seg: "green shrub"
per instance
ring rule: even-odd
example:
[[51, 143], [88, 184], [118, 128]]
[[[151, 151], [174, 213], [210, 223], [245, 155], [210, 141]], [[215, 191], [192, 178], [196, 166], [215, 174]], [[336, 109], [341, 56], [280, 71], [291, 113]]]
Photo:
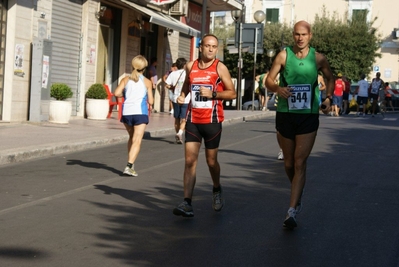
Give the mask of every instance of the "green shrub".
[[64, 100], [68, 98], [71, 98], [73, 95], [72, 89], [66, 84], [62, 83], [53, 83], [51, 87], [50, 94], [50, 96], [56, 99], [57, 100]]
[[86, 98], [95, 99], [107, 99], [108, 97], [108, 95], [105, 88], [103, 84], [97, 83], [92, 85], [91, 85], [86, 94], [85, 93]]

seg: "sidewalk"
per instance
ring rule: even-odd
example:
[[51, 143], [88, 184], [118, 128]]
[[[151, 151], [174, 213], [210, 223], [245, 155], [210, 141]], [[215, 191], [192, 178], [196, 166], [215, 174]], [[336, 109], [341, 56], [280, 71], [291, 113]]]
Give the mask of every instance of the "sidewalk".
[[[0, 122], [0, 165], [25, 161], [37, 158], [46, 157], [57, 154], [83, 150], [118, 143], [126, 142], [128, 137], [124, 126], [116, 119], [117, 113], [114, 112], [113, 117], [104, 121], [98, 121], [79, 118], [72, 118], [68, 125], [55, 124], [47, 122], [35, 123], [30, 122], [14, 123]], [[168, 113], [153, 113], [150, 118], [150, 123], [147, 125], [145, 137], [157, 137], [171, 135], [175, 133], [173, 125], [175, 119]], [[226, 110], [224, 125], [228, 124], [241, 122], [250, 119], [267, 117], [276, 115], [274, 111], [244, 111]]]

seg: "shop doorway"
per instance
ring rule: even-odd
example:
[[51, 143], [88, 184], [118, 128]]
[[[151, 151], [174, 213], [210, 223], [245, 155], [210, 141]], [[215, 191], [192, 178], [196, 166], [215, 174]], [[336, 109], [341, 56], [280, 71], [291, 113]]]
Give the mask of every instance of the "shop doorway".
[[147, 21], [145, 21], [144, 26], [141, 33], [141, 37], [140, 54], [145, 56], [149, 63], [150, 65], [151, 58], [155, 58], [157, 57], [158, 29], [158, 25], [154, 24], [151, 24]]
[[106, 6], [106, 9], [102, 17], [99, 18], [100, 22], [100, 26], [98, 40], [96, 83], [100, 83], [107, 84], [112, 91], [116, 88], [118, 84], [119, 70], [120, 50], [121, 28], [121, 24], [122, 10], [112, 7]]

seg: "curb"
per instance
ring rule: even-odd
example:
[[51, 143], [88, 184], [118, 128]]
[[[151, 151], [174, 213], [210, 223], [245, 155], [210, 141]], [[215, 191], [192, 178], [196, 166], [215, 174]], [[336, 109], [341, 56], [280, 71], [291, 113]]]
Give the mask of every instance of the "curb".
[[[122, 143], [128, 141], [128, 136], [124, 133], [123, 135], [110, 138], [104, 138], [95, 140], [79, 141], [68, 144], [47, 144], [33, 148], [13, 149], [2, 151], [0, 158], [0, 167], [7, 164], [18, 163], [34, 159], [38, 159], [66, 153], [76, 152], [84, 150], [107, 146], [109, 145]], [[263, 114], [256, 114], [233, 118], [224, 120], [223, 124], [233, 124], [243, 122], [250, 119], [259, 119], [274, 116], [275, 112], [266, 112]], [[160, 137], [174, 135], [175, 131], [173, 127], [168, 127], [168, 128], [146, 131], [143, 138]]]

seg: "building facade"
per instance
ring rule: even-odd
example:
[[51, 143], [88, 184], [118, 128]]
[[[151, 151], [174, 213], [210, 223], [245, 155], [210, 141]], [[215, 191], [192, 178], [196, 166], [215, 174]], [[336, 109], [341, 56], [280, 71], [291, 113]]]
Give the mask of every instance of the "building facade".
[[373, 72], [368, 75], [370, 79], [374, 77], [376, 72], [381, 72], [381, 78], [385, 81], [390, 82], [399, 81], [399, 31], [399, 1], [375, 0], [337, 0], [333, 1], [323, 0], [318, 1], [306, 0], [246, 0], [246, 22], [255, 22], [252, 15], [258, 10], [263, 10], [266, 15], [266, 22], [274, 22], [287, 23], [290, 25], [294, 25], [296, 21], [305, 20], [312, 24], [316, 14], [321, 14], [323, 8], [332, 15], [336, 11], [343, 19], [346, 15], [348, 20], [357, 12], [361, 12], [368, 11], [368, 21], [371, 21], [374, 17], [378, 17], [374, 25], [382, 36], [383, 41], [379, 52], [383, 56], [377, 59], [373, 66]]
[[[49, 92], [52, 83], [59, 82], [68, 84], [73, 89], [72, 106], [72, 116], [85, 117], [85, 94], [90, 85], [97, 83], [107, 84], [114, 91], [121, 78], [131, 73], [131, 59], [137, 55], [144, 55], [147, 59], [158, 58], [157, 72], [159, 79], [169, 70], [172, 63], [179, 57], [184, 57], [189, 60], [196, 58], [198, 51], [197, 45], [203, 25], [209, 25], [210, 11], [238, 9], [242, 6], [235, 0], [214, 0], [208, 5], [206, 1], [194, 0], [108, 0], [104, 1], [92, 0], [36, 0], [32, 1], [14, 0], [0, 0], [0, 48], [1, 52], [0, 63], [0, 122], [37, 121], [45, 121], [48, 117]], [[168, 95], [161, 82], [159, 82], [155, 94], [154, 108], [158, 111], [167, 111], [169, 106]]]
[[[256, 11], [261, 10], [265, 12], [266, 16], [265, 23], [269, 23], [278, 22], [293, 25], [296, 21], [305, 20], [311, 23], [314, 19], [316, 14], [321, 14], [323, 8], [331, 14], [336, 13], [342, 18], [351, 19], [352, 15], [358, 12], [368, 11], [368, 16], [367, 18], [370, 22], [374, 17], [378, 17], [374, 25], [382, 36], [383, 41], [379, 51], [383, 57], [377, 59], [373, 66], [373, 71], [368, 76], [370, 78], [374, 77], [376, 72], [381, 72], [381, 78], [385, 81], [393, 82], [399, 80], [399, 1], [383, 0], [336, 0], [332, 1], [324, 0], [317, 1], [307, 0], [245, 0], [245, 22], [250, 23], [255, 23], [253, 16]], [[232, 24], [231, 13], [227, 11], [224, 21]]]

